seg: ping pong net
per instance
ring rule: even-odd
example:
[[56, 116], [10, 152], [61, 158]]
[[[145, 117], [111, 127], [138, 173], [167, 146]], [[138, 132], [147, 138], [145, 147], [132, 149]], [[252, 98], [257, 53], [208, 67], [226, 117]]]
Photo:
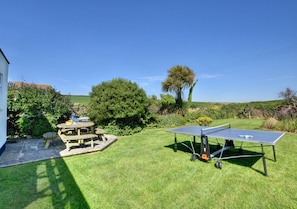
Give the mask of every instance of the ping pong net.
[[206, 135], [206, 136], [213, 133], [221, 131], [227, 129], [231, 128], [231, 127], [230, 123], [226, 123], [228, 124], [218, 125], [220, 126], [209, 127], [201, 129], [201, 136]]

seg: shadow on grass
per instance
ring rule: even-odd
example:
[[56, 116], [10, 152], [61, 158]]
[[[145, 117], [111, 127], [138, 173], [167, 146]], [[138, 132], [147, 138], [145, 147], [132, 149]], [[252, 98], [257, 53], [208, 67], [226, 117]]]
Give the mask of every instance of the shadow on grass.
[[56, 208], [65, 208], [66, 206], [72, 208], [84, 208], [88, 209], [90, 208], [83, 195], [80, 189], [64, 161], [63, 158], [51, 160], [46, 161], [46, 169], [48, 176], [49, 182], [50, 184], [48, 189], [52, 192], [52, 205]]
[[[260, 160], [263, 157], [259, 156], [262, 154], [259, 152], [257, 152], [246, 150], [245, 151], [244, 146], [241, 154], [238, 149], [232, 149], [224, 151], [223, 156], [223, 158], [226, 157], [235, 157], [237, 158], [227, 159], [222, 159], [224, 160], [222, 161], [227, 161], [230, 163], [246, 167], [249, 167], [259, 173], [264, 174], [263, 170], [259, 170], [254, 168], [253, 165]], [[189, 160], [193, 152], [189, 148], [193, 147], [192, 146], [190, 142], [191, 141], [185, 141], [177, 143], [177, 151], [181, 151], [187, 153], [189, 153]], [[195, 143], [195, 145], [193, 144], [195, 148], [195, 153], [200, 153], [200, 143]], [[218, 149], [217, 145], [211, 145], [210, 143], [209, 147], [210, 146], [211, 153], [217, 150], [219, 150]], [[164, 147], [169, 148], [174, 151], [174, 144], [171, 144]], [[241, 157], [245, 155], [253, 155], [255, 156], [247, 157]], [[269, 159], [267, 160], [271, 160], [273, 159]]]
[[20, 165], [6, 168], [0, 173], [2, 188], [6, 188], [6, 191], [0, 191], [0, 204], [2, 209], [9, 208], [54, 208], [58, 209], [63, 208], [84, 208], [88, 209], [90, 208], [81, 191], [70, 171], [62, 158], [59, 158]]
[[[54, 208], [58, 209], [63, 208], [81, 208], [88, 209], [90, 208], [74, 178], [63, 158], [56, 158], [58, 159], [53, 159], [20, 165], [15, 166], [8, 168], [6, 173], [0, 173], [1, 185], [2, 191], [0, 191], [0, 202], [1, 208], [46, 208]], [[42, 115], [39, 119], [45, 127], [50, 130], [50, 124], [46, 118]], [[2, 192], [6, 187], [8, 191]], [[19, 170], [18, 166], [23, 166]], [[8, 175], [11, 171], [13, 175]], [[25, 153], [30, 155], [33, 153]], [[22, 173], [18, 173], [21, 169]], [[18, 185], [17, 187], [13, 185]]]

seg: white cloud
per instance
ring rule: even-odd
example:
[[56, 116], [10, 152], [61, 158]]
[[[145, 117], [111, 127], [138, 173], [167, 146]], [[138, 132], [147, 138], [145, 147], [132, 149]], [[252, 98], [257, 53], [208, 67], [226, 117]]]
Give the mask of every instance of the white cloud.
[[142, 77], [139, 79], [147, 81], [148, 82], [160, 81], [164, 81], [166, 78], [166, 76], [144, 76], [146, 77]]
[[[138, 78], [138, 82], [136, 81], [134, 81], [140, 85], [138, 86], [145, 87], [151, 85], [152, 83], [164, 81], [166, 78], [166, 76], [144, 76], [146, 77], [142, 77]], [[153, 85], [155, 85], [154, 83]]]
[[200, 79], [219, 79], [223, 77], [223, 74], [202, 74], [197, 78]]

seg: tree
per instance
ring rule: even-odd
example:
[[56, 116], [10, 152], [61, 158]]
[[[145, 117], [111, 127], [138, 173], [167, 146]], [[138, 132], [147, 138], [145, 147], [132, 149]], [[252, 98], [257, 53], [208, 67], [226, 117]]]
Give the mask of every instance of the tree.
[[182, 108], [183, 106], [182, 92], [184, 89], [192, 86], [195, 77], [195, 73], [190, 69], [185, 66], [178, 65], [174, 66], [168, 70], [168, 75], [167, 79], [163, 82], [162, 83], [162, 90], [166, 92], [172, 92], [176, 94], [176, 102], [177, 108]]
[[189, 90], [188, 101], [188, 107], [190, 107], [192, 100], [192, 98], [193, 90], [198, 81], [198, 79], [196, 79], [194, 83], [193, 82]]
[[297, 104], [297, 101], [296, 92], [289, 88], [286, 88], [285, 91], [283, 91], [279, 93], [279, 97], [280, 97], [284, 98], [287, 102], [288, 105], [293, 105], [295, 108]]
[[122, 129], [134, 129], [138, 131], [144, 126], [149, 118], [149, 113], [148, 108], [150, 104], [145, 92], [143, 89], [139, 88], [137, 84], [130, 81], [124, 79], [118, 78], [108, 82], [102, 82], [101, 84], [92, 87], [92, 91], [90, 94], [91, 99], [90, 104], [91, 109], [89, 115], [92, 120], [96, 123], [100, 125], [108, 126], [108, 124], [112, 124]]

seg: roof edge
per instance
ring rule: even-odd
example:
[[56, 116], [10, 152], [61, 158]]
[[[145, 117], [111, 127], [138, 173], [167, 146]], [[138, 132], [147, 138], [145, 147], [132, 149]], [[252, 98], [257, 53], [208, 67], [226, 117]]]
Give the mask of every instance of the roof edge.
[[10, 64], [9, 60], [7, 58], [1, 48], [0, 47], [0, 52], [3, 56], [4, 57], [8, 64]]

